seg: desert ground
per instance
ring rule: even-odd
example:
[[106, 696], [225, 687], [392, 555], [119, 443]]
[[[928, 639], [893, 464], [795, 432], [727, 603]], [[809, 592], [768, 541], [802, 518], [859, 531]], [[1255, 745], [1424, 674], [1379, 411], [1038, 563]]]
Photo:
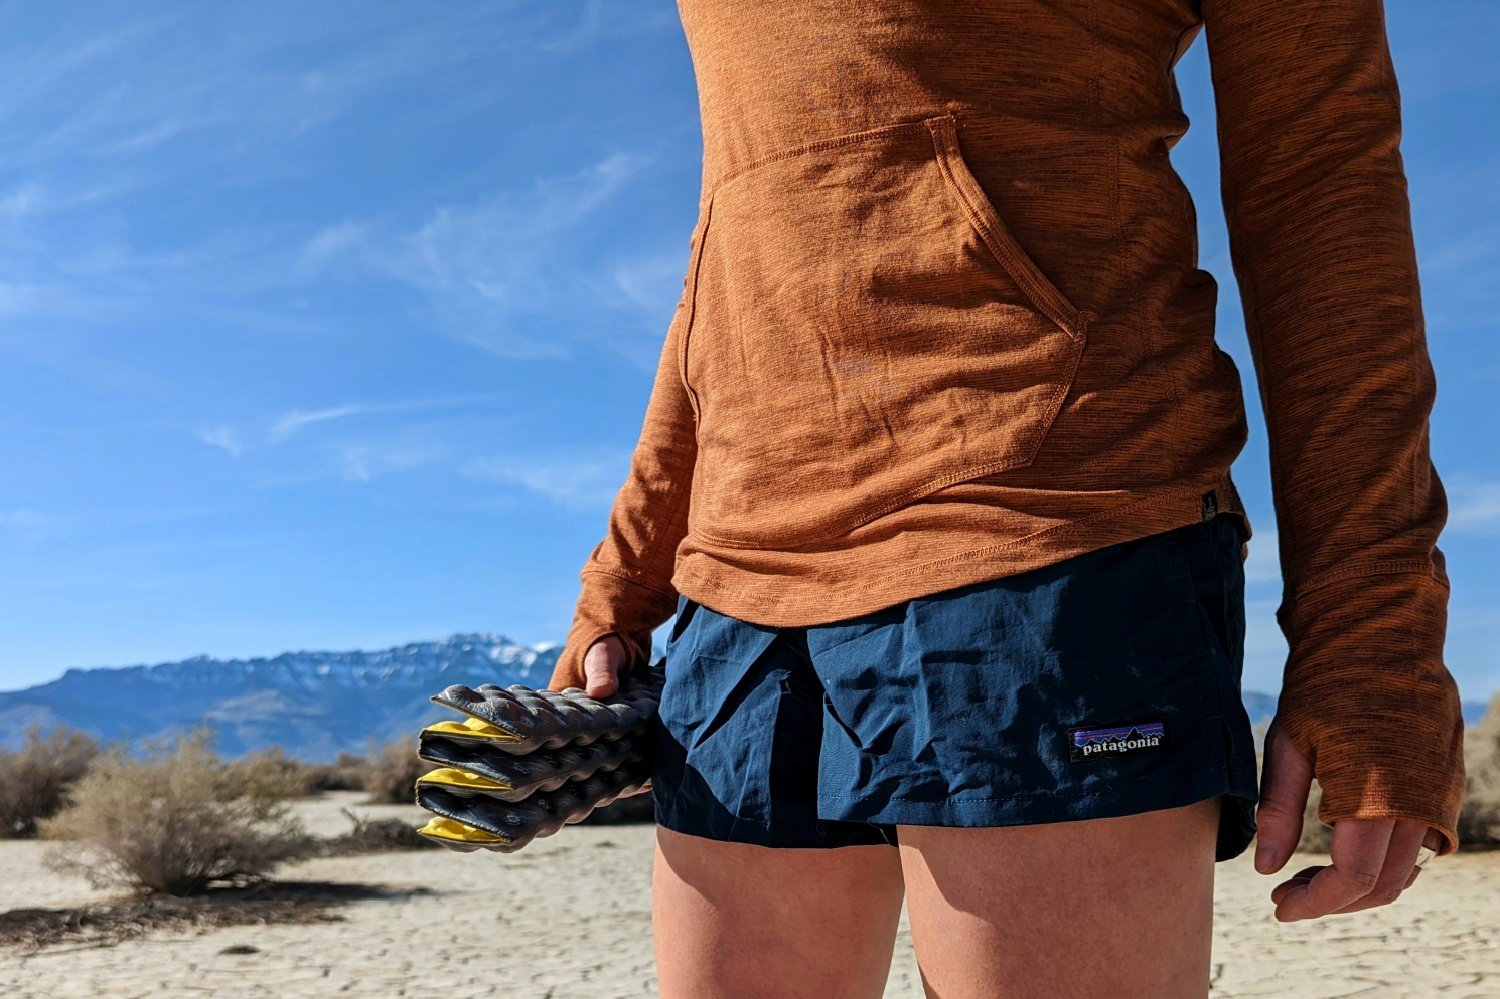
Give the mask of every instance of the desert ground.
[[[649, 887], [653, 829], [648, 825], [571, 826], [512, 855], [425, 850], [309, 860], [281, 869], [280, 879], [372, 885], [375, 890], [338, 906], [331, 921], [154, 931], [105, 946], [84, 939], [36, 947], [0, 946], [0, 995], [20, 999], [210, 996], [222, 997], [421, 996], [528, 998], [654, 996]], [[1500, 997], [1500, 852], [1459, 853], [1436, 863], [1392, 906], [1287, 925], [1275, 922], [1267, 894], [1289, 873], [1327, 857], [1299, 853], [1277, 877], [1259, 876], [1248, 853], [1217, 867], [1216, 926], [1212, 997]], [[80, 880], [53, 873], [41, 863], [46, 843], [0, 840], [0, 912], [22, 908], [69, 908], [109, 898]], [[403, 816], [419, 825], [425, 813], [412, 806], [360, 806], [361, 793], [341, 792], [299, 802], [297, 809], [311, 830], [331, 837], [349, 828], [341, 806], [372, 817]], [[886, 996], [921, 997], [921, 986], [904, 917]], [[474, 960], [472, 948], [479, 941], [489, 941], [499, 959]]]

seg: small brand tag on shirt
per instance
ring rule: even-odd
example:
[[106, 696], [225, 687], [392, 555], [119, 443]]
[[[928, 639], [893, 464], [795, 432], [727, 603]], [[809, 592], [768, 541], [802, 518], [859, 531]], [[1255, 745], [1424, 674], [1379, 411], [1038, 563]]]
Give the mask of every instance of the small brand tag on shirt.
[[1218, 513], [1217, 504], [1216, 490], [1211, 490], [1201, 494], [1201, 500], [1202, 520], [1206, 521], [1211, 519]]
[[1164, 721], [1156, 720], [1104, 727], [1077, 726], [1068, 729], [1070, 761], [1075, 763], [1110, 758], [1152, 750], [1162, 750], [1166, 748]]

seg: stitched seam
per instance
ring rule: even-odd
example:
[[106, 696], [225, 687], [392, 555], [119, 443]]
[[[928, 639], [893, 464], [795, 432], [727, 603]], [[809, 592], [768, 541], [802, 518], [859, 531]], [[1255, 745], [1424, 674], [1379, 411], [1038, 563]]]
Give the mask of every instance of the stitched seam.
[[[1149, 497], [1121, 508], [1107, 511], [1030, 534], [1010, 542], [970, 549], [945, 558], [917, 564], [906, 569], [882, 572], [882, 576], [901, 578], [919, 574], [925, 571], [1011, 549], [1026, 546], [1038, 540], [1059, 536], [1066, 537], [1091, 524], [1105, 522], [1132, 514], [1140, 510], [1155, 507], [1168, 508], [1171, 500], [1189, 499], [1196, 510], [1200, 495], [1206, 488], [1201, 485], [1172, 490], [1161, 496]], [[684, 565], [679, 571], [685, 576], [722, 591], [735, 593], [738, 600], [765, 606], [776, 606], [779, 602], [742, 593], [723, 583]]]
[[[1255, 260], [1243, 243], [1243, 235], [1237, 223], [1241, 213], [1238, 189], [1228, 163], [1221, 164], [1221, 183], [1231, 249], [1244, 266], [1240, 289], [1248, 343], [1257, 357], [1268, 357], [1264, 344], [1259, 308], [1259, 298], [1255, 283]], [[1279, 398], [1272, 385], [1270, 364], [1258, 365], [1257, 383], [1268, 440], [1268, 461], [1274, 485], [1278, 488], [1289, 481], [1285, 476], [1278, 445], [1284, 440], [1279, 431], [1279, 415], [1274, 412], [1273, 399]], [[1298, 552], [1294, 517], [1277, 518], [1278, 539], [1285, 538], [1280, 549], [1284, 552]], [[1224, 127], [1221, 120], [1219, 126], [1219, 136], [1222, 153]], [[1283, 560], [1283, 580], [1292, 569]], [[1277, 514], [1284, 512], [1284, 505], [1277, 503]]]
[[689, 344], [696, 317], [699, 277], [715, 199], [711, 195], [705, 204], [703, 223], [698, 233], [691, 268], [691, 285], [688, 291], [688, 313], [682, 333], [678, 351], [678, 363], [679, 377], [696, 419], [701, 419], [700, 405], [696, 391], [689, 382], [687, 368]]
[[654, 593], [665, 595], [677, 595], [674, 589], [662, 589], [644, 582], [625, 573], [608, 568], [591, 566], [580, 571], [585, 574], [595, 574], [608, 576], [619, 579]]
[[721, 176], [710, 191], [710, 197], [733, 180], [763, 165], [800, 156], [813, 152], [867, 141], [889, 135], [898, 135], [904, 132], [918, 132], [924, 127], [922, 121], [907, 121], [862, 130], [806, 143], [757, 158]]
[[979, 192], [970, 189], [971, 177], [956, 142], [954, 117], [950, 115], [928, 121], [936, 154], [936, 160], [946, 184], [956, 195], [967, 217], [1002, 266], [1035, 306], [1043, 310], [1054, 323], [1075, 339], [1082, 340], [1080, 309], [1049, 281], [1008, 230], [1000, 231], [996, 225], [1005, 226], [993, 204], [979, 205]]
[[1449, 589], [1449, 584], [1432, 572], [1432, 564], [1425, 560], [1396, 560], [1360, 566], [1348, 566], [1326, 571], [1316, 576], [1302, 586], [1294, 597], [1294, 601], [1299, 598], [1330, 583], [1346, 578], [1390, 573], [1415, 572], [1425, 575]]

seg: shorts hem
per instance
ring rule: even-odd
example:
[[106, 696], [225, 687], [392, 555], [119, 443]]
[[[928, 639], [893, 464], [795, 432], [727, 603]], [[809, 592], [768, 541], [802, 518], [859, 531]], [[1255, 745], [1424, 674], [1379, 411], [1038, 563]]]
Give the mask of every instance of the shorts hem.
[[854, 822], [840, 834], [823, 833], [829, 820], [819, 818], [811, 820], [812, 832], [805, 835], [792, 835], [782, 831], [776, 831], [772, 825], [739, 818], [730, 818], [725, 829], [722, 822], [708, 826], [680, 822], [678, 816], [685, 810], [666, 803], [667, 795], [654, 796], [655, 821], [657, 825], [681, 834], [718, 841], [785, 849], [809, 848], [822, 849], [869, 845], [896, 845], [893, 826], [882, 832], [880, 823]]
[[1244, 852], [1255, 835], [1254, 805], [1260, 800], [1254, 775], [1241, 768], [1206, 770], [1175, 793], [1149, 793], [1136, 783], [1082, 792], [1023, 795], [1000, 798], [953, 798], [940, 801], [889, 796], [881, 807], [818, 798], [818, 817], [883, 824], [979, 828], [1117, 817], [1190, 805], [1217, 795], [1227, 796], [1221, 816], [1215, 862], [1226, 861]]

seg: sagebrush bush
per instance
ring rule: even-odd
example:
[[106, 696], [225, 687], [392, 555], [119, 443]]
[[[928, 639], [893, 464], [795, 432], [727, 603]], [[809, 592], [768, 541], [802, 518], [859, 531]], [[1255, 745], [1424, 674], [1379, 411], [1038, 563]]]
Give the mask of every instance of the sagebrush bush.
[[56, 813], [62, 806], [66, 789], [84, 775], [90, 763], [101, 752], [98, 741], [84, 733], [56, 726], [44, 737], [38, 725], [28, 731], [24, 745], [19, 751], [0, 750], [0, 837], [24, 837], [35, 835], [38, 822]]
[[283, 862], [310, 854], [316, 846], [283, 802], [285, 783], [267, 767], [235, 768], [224, 764], [213, 751], [210, 733], [201, 729], [165, 742], [148, 742], [139, 756], [120, 746], [96, 758], [86, 774], [68, 791], [66, 808], [40, 824], [40, 832], [49, 839], [72, 841], [55, 847], [46, 860], [49, 867], [67, 873], [81, 874], [97, 887], [125, 887], [139, 892], [184, 895], [200, 891], [214, 881], [259, 879]]
[[313, 766], [312, 784], [314, 791], [332, 791], [365, 790], [369, 760], [348, 752], [341, 752], [332, 764], [317, 764]]
[[268, 793], [284, 798], [305, 797], [317, 790], [318, 766], [288, 757], [280, 745], [242, 756], [227, 764], [231, 779], [253, 784]]
[[381, 744], [372, 745], [366, 770], [364, 788], [368, 793], [368, 804], [382, 803], [409, 804], [415, 801], [415, 782], [419, 777], [436, 767], [417, 756], [418, 740], [415, 735], [405, 735]]
[[1500, 693], [1496, 693], [1489, 702], [1486, 714], [1477, 722], [1466, 729], [1464, 749], [1466, 776], [1466, 793], [1459, 824], [1460, 850], [1470, 847], [1500, 847]]
[[406, 819], [390, 818], [379, 819], [359, 815], [347, 809], [340, 809], [352, 824], [352, 829], [342, 835], [322, 840], [319, 845], [319, 853], [326, 856], [339, 856], [379, 852], [441, 848], [441, 845], [421, 835], [416, 826]]

